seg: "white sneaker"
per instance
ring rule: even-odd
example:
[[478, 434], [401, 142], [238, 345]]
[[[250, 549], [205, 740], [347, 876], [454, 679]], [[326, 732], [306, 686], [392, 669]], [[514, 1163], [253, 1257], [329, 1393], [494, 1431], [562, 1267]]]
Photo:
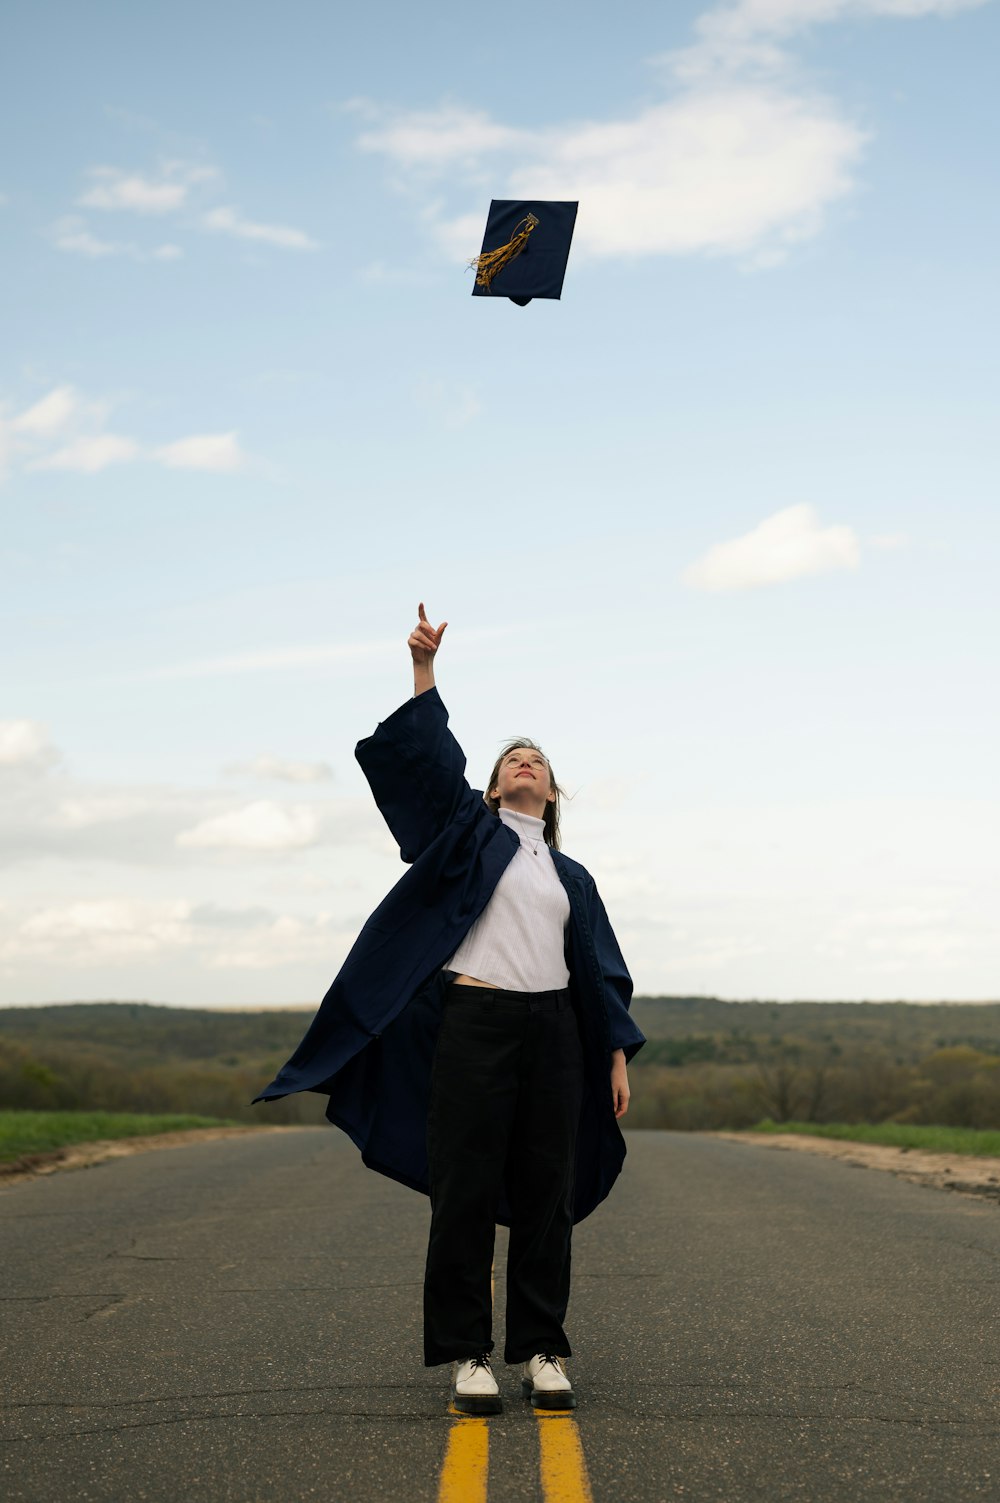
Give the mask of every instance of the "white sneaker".
[[522, 1393], [525, 1398], [529, 1398], [533, 1407], [547, 1409], [568, 1409], [576, 1407], [576, 1400], [570, 1380], [565, 1371], [563, 1358], [552, 1354], [541, 1353], [536, 1355], [522, 1366]]
[[451, 1397], [454, 1407], [460, 1412], [468, 1414], [494, 1414], [502, 1412], [502, 1402], [497, 1382], [491, 1370], [489, 1353], [485, 1353], [453, 1364]]

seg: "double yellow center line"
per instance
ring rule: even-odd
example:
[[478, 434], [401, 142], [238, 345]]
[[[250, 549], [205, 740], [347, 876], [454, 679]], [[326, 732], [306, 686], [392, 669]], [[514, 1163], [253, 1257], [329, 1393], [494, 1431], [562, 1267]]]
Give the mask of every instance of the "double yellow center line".
[[[579, 1431], [571, 1411], [533, 1410], [537, 1422], [540, 1453], [540, 1476], [544, 1503], [593, 1503]], [[489, 1460], [489, 1420], [482, 1418], [456, 1415], [451, 1426], [440, 1478], [438, 1503], [487, 1503]]]

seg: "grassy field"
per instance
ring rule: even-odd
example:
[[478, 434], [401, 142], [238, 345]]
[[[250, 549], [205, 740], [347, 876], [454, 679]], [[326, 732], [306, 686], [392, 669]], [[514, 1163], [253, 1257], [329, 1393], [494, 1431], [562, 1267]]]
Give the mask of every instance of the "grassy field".
[[750, 1130], [763, 1133], [782, 1134], [789, 1133], [936, 1152], [1000, 1157], [1000, 1131], [962, 1128], [884, 1123], [875, 1125], [862, 1124], [783, 1122], [765, 1120]]
[[72, 1144], [185, 1130], [193, 1128], [242, 1125], [215, 1118], [191, 1115], [168, 1114], [163, 1115], [103, 1112], [0, 1110], [0, 1163], [15, 1160], [27, 1155], [48, 1152]]

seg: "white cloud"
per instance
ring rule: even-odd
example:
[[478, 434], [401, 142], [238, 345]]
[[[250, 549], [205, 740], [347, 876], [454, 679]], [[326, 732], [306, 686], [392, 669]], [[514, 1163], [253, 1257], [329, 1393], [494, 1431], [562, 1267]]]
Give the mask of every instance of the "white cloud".
[[65, 216], [54, 224], [52, 231], [53, 242], [59, 250], [96, 259], [117, 256], [138, 257], [138, 249], [133, 243], [105, 240], [94, 235], [79, 216]]
[[[286, 805], [265, 800], [237, 804], [219, 789], [95, 783], [75, 778], [59, 765], [61, 759], [40, 723], [24, 719], [0, 721], [0, 870], [19, 867], [30, 870], [39, 862], [68, 861], [78, 873], [80, 861], [145, 870], [204, 864], [204, 850], [258, 852], [264, 857], [281, 851], [294, 852], [336, 839], [342, 849], [357, 844], [366, 847], [384, 838], [364, 798], [299, 802]], [[332, 774], [324, 763], [300, 763], [264, 758], [270, 775], [301, 786], [330, 781]]]
[[240, 449], [236, 432], [227, 433], [193, 435], [154, 449], [153, 457], [168, 468], [201, 470], [220, 473], [232, 473], [242, 468], [247, 458]]
[[43, 437], [54, 435], [67, 426], [80, 410], [80, 402], [74, 389], [69, 385], [55, 388], [12, 421], [11, 427], [14, 432]]
[[[218, 195], [222, 175], [212, 167], [177, 159], [162, 161], [154, 172], [142, 172], [104, 164], [87, 169], [87, 184], [75, 201], [76, 207], [94, 211], [125, 213], [151, 219], [173, 216], [216, 232], [294, 250], [317, 250], [318, 242], [301, 230], [288, 225], [250, 220], [231, 204], [204, 209], [205, 187], [210, 198]], [[140, 262], [177, 260], [184, 255], [183, 248], [171, 240], [147, 247], [130, 240], [107, 239], [95, 233], [77, 212], [58, 219], [50, 232], [54, 244], [62, 251], [95, 259], [120, 256]], [[198, 211], [198, 219], [192, 219], [192, 211]]]
[[880, 18], [910, 19], [933, 15], [944, 17], [984, 5], [989, 0], [740, 0], [735, 4], [721, 5], [707, 11], [694, 23], [698, 35], [740, 39], [759, 36], [786, 37], [816, 25], [851, 19]]
[[175, 260], [183, 256], [183, 250], [175, 244], [166, 242], [149, 250], [144, 250], [135, 243], [102, 239], [94, 234], [80, 216], [65, 216], [56, 222], [51, 231], [51, 238], [57, 249], [95, 259], [122, 256], [139, 262]]
[[761, 267], [780, 263], [793, 243], [818, 233], [829, 208], [851, 192], [868, 136], [836, 102], [823, 99], [798, 76], [784, 45], [795, 34], [815, 24], [858, 18], [944, 16], [982, 4], [986, 0], [744, 0], [706, 10], [696, 22], [694, 44], [665, 58], [670, 96], [630, 115], [534, 128], [515, 126], [454, 103], [423, 111], [382, 110], [367, 100], [349, 105], [365, 121], [356, 141], [361, 151], [379, 154], [400, 171], [397, 186], [428, 201], [428, 179], [443, 180], [432, 211], [420, 210], [447, 255], [466, 260], [478, 251], [483, 219], [449, 202], [452, 182], [480, 199], [484, 172], [497, 187], [497, 197], [580, 200], [575, 242], [576, 256], [633, 258], [652, 255], [738, 255]]
[[28, 962], [31, 967], [54, 965], [64, 972], [71, 968], [119, 969], [138, 959], [158, 964], [185, 952], [195, 964], [212, 970], [265, 971], [304, 963], [321, 965], [324, 975], [348, 952], [362, 920], [359, 915], [324, 912], [296, 915], [277, 913], [262, 907], [227, 908], [176, 898], [140, 900], [116, 895], [76, 901], [56, 901], [18, 913], [0, 903], [0, 963]]
[[304, 232], [288, 226], [259, 223], [242, 218], [239, 211], [230, 206], [222, 206], [208, 212], [204, 217], [204, 225], [211, 230], [227, 233], [240, 238], [272, 244], [284, 248], [299, 250], [312, 250], [318, 248], [318, 243]]
[[271, 852], [302, 849], [317, 844], [321, 838], [323, 821], [320, 810], [310, 804], [284, 805], [265, 800], [259, 800], [238, 809], [203, 820], [192, 828], [181, 832], [177, 838], [178, 846], [190, 848]]
[[333, 771], [327, 763], [294, 761], [267, 755], [261, 755], [248, 762], [233, 764], [224, 770], [227, 776], [243, 777], [299, 783], [312, 783], [333, 780]]
[[128, 209], [138, 213], [172, 213], [185, 203], [191, 181], [186, 173], [165, 174], [156, 181], [118, 167], [91, 167], [88, 174], [93, 185], [77, 198], [77, 203], [85, 209]]
[[818, 25], [841, 22], [886, 19], [906, 20], [935, 15], [943, 18], [963, 10], [978, 8], [989, 0], [740, 0], [734, 4], [723, 4], [707, 10], [695, 21], [695, 43], [663, 58], [677, 78], [689, 83], [742, 72], [773, 73], [789, 69], [791, 61], [786, 44], [796, 35]]
[[85, 473], [97, 473], [111, 465], [136, 459], [141, 452], [138, 444], [131, 439], [113, 434], [102, 434], [97, 436], [80, 438], [52, 454], [31, 462], [27, 468], [34, 470], [70, 470]]
[[45, 768], [58, 760], [58, 752], [51, 745], [44, 727], [38, 723], [27, 719], [0, 721], [0, 767], [11, 768]]
[[[27, 468], [47, 467], [45, 450], [61, 440], [64, 446], [59, 457], [51, 455], [56, 467], [86, 468], [95, 465], [99, 468], [108, 459], [97, 451], [74, 454], [70, 441], [84, 429], [102, 429], [107, 416], [106, 404], [84, 400], [72, 386], [63, 385], [54, 388], [12, 419], [0, 422], [0, 480], [6, 464], [16, 459], [26, 463]], [[43, 458], [37, 458], [40, 450]]]
[[330, 966], [331, 955], [345, 953], [356, 937], [357, 926], [346, 928], [342, 917], [337, 920], [328, 912], [306, 917], [280, 915], [239, 937], [239, 943], [233, 943], [231, 939], [211, 955], [209, 962], [211, 969], [267, 970], [279, 967], [284, 968], [297, 962], [312, 961]]
[[431, 166], [449, 169], [460, 162], [474, 167], [482, 156], [490, 152], [519, 150], [532, 139], [529, 131], [495, 123], [483, 112], [450, 105], [435, 110], [385, 114], [375, 104], [366, 104], [363, 111], [374, 121], [374, 128], [363, 133], [358, 139], [360, 149], [385, 154], [403, 167], [424, 168]]
[[[741, 254], [769, 244], [779, 248], [817, 232], [825, 209], [850, 190], [865, 136], [821, 100], [767, 86], [745, 85], [680, 92], [676, 98], [629, 117], [521, 134], [515, 163], [501, 161], [492, 169], [502, 197], [580, 200], [574, 247], [586, 256], [635, 258], [647, 255], [708, 253]], [[460, 137], [451, 118], [433, 129], [425, 116], [391, 120], [382, 131], [368, 130], [358, 142], [368, 151], [380, 151], [398, 165], [457, 171], [449, 157]], [[441, 244], [456, 260], [476, 254], [482, 234], [481, 215], [441, 213], [435, 231]]]
[[141, 902], [125, 899], [101, 899], [60, 904], [38, 910], [27, 918], [0, 946], [0, 957], [6, 959], [63, 955], [69, 963], [84, 964], [101, 963], [187, 945], [192, 941], [188, 920], [191, 905], [182, 901]]
[[84, 400], [71, 385], [57, 386], [14, 418], [0, 421], [0, 471], [4, 462], [18, 459], [28, 471], [60, 470], [94, 474], [112, 465], [146, 459], [170, 469], [199, 470], [216, 473], [232, 473], [246, 466], [249, 458], [240, 448], [236, 431], [195, 434], [148, 449], [131, 437], [103, 430], [109, 414], [109, 404]]
[[860, 556], [858, 540], [852, 529], [846, 526], [822, 527], [813, 507], [803, 504], [784, 509], [767, 518], [747, 534], [716, 545], [684, 572], [684, 582], [695, 588], [717, 592], [755, 588], [840, 569], [857, 567]]
[[148, 794], [132, 791], [103, 791], [74, 793], [67, 797], [61, 797], [43, 821], [49, 829], [68, 831], [85, 830], [140, 818], [150, 811], [151, 803]]

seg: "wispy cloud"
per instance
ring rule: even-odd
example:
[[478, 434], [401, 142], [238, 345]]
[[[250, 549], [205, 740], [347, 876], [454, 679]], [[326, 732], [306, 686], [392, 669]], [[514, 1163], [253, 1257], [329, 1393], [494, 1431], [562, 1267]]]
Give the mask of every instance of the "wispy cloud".
[[[316, 667], [348, 667], [364, 662], [390, 661], [399, 654], [398, 640], [394, 639], [348, 643], [338, 642], [262, 649], [238, 654], [208, 658], [150, 669], [136, 675], [122, 676], [115, 681], [148, 681], [198, 678]], [[515, 629], [509, 626], [469, 629], [463, 633], [462, 645], [453, 650], [479, 653], [483, 643], [499, 641], [510, 636]]]
[[260, 650], [246, 653], [210, 658], [153, 669], [142, 675], [143, 680], [186, 679], [272, 671], [300, 667], [318, 667], [351, 663], [383, 657], [387, 659], [398, 652], [398, 643], [394, 641], [350, 644], [335, 643]]
[[76, 200], [78, 206], [103, 210], [129, 211], [147, 215], [160, 215], [175, 212], [187, 204], [193, 186], [216, 180], [220, 174], [213, 167], [174, 160], [164, 163], [156, 177], [111, 166], [98, 166], [88, 169], [87, 176], [91, 184]]
[[138, 247], [133, 243], [103, 239], [93, 234], [80, 216], [64, 216], [52, 227], [51, 236], [53, 244], [62, 251], [95, 259], [117, 256], [138, 257]]
[[72, 386], [60, 386], [52, 390], [13, 420], [11, 426], [12, 432], [43, 437], [48, 437], [64, 429], [79, 413], [81, 404], [76, 392]]
[[[224, 188], [222, 173], [210, 164], [174, 158], [161, 160], [154, 170], [139, 170], [102, 164], [86, 169], [84, 187], [74, 200], [75, 207], [105, 215], [129, 216], [134, 229], [137, 220], [173, 219], [179, 227], [191, 227], [298, 251], [318, 249], [318, 242], [296, 227], [248, 218], [232, 205], [210, 206]], [[48, 232], [53, 243], [61, 251], [93, 259], [123, 257], [137, 261], [173, 261], [184, 255], [184, 248], [173, 240], [149, 247], [133, 239], [113, 238], [97, 233], [78, 212], [61, 217]]]
[[[780, 262], [795, 243], [819, 233], [831, 208], [851, 192], [869, 136], [836, 101], [821, 96], [803, 77], [788, 49], [796, 34], [821, 23], [880, 17], [899, 20], [974, 8], [987, 0], [741, 0], [707, 10], [696, 20], [692, 45], [659, 59], [667, 98], [634, 113], [540, 127], [517, 126], [451, 101], [431, 110], [399, 110], [356, 99], [347, 107], [359, 117], [358, 150], [382, 157], [395, 172], [395, 185], [421, 202], [418, 212], [441, 249], [456, 260], [476, 253], [482, 231], [482, 204], [471, 214], [454, 195], [480, 197], [484, 170], [506, 198], [580, 200], [575, 242], [579, 256], [728, 255], [766, 266]], [[425, 208], [430, 181], [434, 184], [434, 210]]]
[[196, 789], [157, 785], [95, 783], [72, 775], [41, 724], [27, 719], [0, 721], [0, 868], [40, 859], [93, 862], [137, 868], [174, 868], [191, 864], [193, 851], [257, 851], [264, 855], [295, 852], [335, 839], [345, 846], [384, 838], [372, 822], [363, 799], [316, 796], [308, 785], [330, 784], [332, 776], [324, 764], [292, 764], [275, 760], [273, 775], [300, 788], [293, 802], [235, 795], [232, 786]]
[[812, 575], [857, 567], [860, 557], [859, 543], [854, 531], [848, 526], [822, 526], [813, 507], [803, 504], [784, 509], [767, 518], [748, 533], [716, 545], [686, 570], [683, 577], [688, 585], [705, 591], [722, 592], [758, 588]]
[[695, 40], [691, 46], [666, 58], [680, 78], [698, 79], [714, 73], [730, 73], [737, 69], [775, 70], [787, 66], [789, 59], [783, 45], [799, 34], [820, 25], [861, 20], [887, 19], [904, 20], [935, 16], [943, 18], [984, 5], [990, 0], [738, 0], [709, 8], [694, 22]]
[[261, 755], [248, 762], [231, 764], [224, 769], [224, 774], [230, 777], [280, 781], [299, 784], [331, 781], [334, 775], [330, 766], [324, 762], [312, 762], [294, 761], [267, 755]]
[[80, 216], [64, 216], [54, 224], [50, 232], [50, 238], [57, 249], [66, 253], [79, 255], [92, 259], [123, 257], [140, 262], [151, 260], [169, 260], [179, 258], [183, 253], [179, 246], [167, 243], [145, 250], [134, 242], [103, 239], [92, 233]]
[[111, 404], [84, 399], [72, 385], [57, 386], [13, 418], [0, 419], [0, 452], [10, 464], [19, 460], [26, 471], [72, 471], [92, 475], [117, 464], [143, 460], [169, 468], [223, 474], [234, 473], [246, 467], [251, 459], [241, 448], [236, 431], [188, 435], [161, 445], [145, 446], [132, 437], [105, 430]]
[[191, 905], [182, 901], [141, 902], [127, 899], [115, 898], [66, 903], [39, 909], [23, 921], [15, 932], [0, 944], [0, 956], [6, 959], [50, 956], [60, 951], [74, 955], [78, 964], [103, 963], [120, 958], [150, 954], [188, 944], [191, 938], [187, 926]]
[[184, 898], [146, 900], [116, 895], [36, 906], [18, 914], [0, 912], [0, 962], [28, 961], [33, 965], [51, 963], [106, 972], [145, 958], [154, 963], [186, 952], [211, 969], [268, 970], [308, 961], [326, 963], [346, 952], [355, 937], [354, 916], [328, 913], [284, 914], [259, 906], [231, 907], [194, 903]]
[[246, 455], [241, 451], [236, 432], [194, 435], [157, 448], [152, 451], [152, 457], [169, 469], [189, 469], [220, 473], [232, 473], [246, 465]]
[[[515, 162], [498, 160], [492, 174], [503, 185], [499, 197], [580, 200], [575, 244], [584, 256], [633, 258], [661, 254], [745, 254], [761, 246], [782, 247], [816, 233], [828, 206], [849, 192], [865, 138], [863, 132], [818, 99], [745, 84], [738, 87], [690, 92], [629, 117], [521, 134]], [[459, 175], [468, 155], [459, 113], [450, 109], [439, 116], [391, 117], [382, 130], [367, 130], [358, 143], [366, 151], [379, 152], [399, 166], [419, 166], [425, 174]], [[473, 214], [441, 214], [431, 232], [455, 260], [475, 253], [482, 235], [482, 209]], [[468, 124], [475, 130], [479, 117], [470, 114]]]
[[118, 435], [107, 433], [96, 436], [80, 438], [50, 454], [29, 462], [27, 466], [28, 470], [64, 470], [90, 474], [95, 474], [113, 465], [131, 461], [139, 457], [141, 453], [140, 447], [134, 440]]
[[324, 823], [321, 810], [314, 805], [306, 804], [289, 805], [259, 799], [245, 806], [202, 821], [192, 828], [178, 833], [177, 846], [189, 848], [268, 852], [299, 850], [318, 844], [323, 837]]
[[314, 250], [319, 248], [319, 243], [304, 232], [288, 226], [256, 222], [243, 218], [239, 211], [230, 206], [221, 206], [205, 214], [203, 222], [208, 229], [232, 235], [238, 238], [271, 244], [285, 248], [299, 250]]
[[387, 113], [370, 101], [356, 101], [347, 107], [370, 122], [370, 128], [362, 132], [357, 143], [362, 150], [383, 153], [402, 167], [450, 169], [463, 162], [470, 167], [476, 167], [484, 156], [498, 152], [519, 151], [533, 140], [531, 132], [523, 128], [506, 126], [493, 120], [484, 112], [450, 104], [431, 111]]

